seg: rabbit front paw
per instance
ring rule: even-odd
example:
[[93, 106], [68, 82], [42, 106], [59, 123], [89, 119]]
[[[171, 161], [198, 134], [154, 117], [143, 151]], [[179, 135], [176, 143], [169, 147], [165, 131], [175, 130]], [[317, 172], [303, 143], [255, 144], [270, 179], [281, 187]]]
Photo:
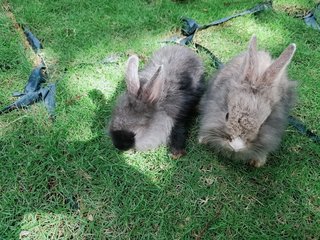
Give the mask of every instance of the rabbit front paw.
[[186, 155], [186, 150], [184, 149], [171, 149], [171, 152], [170, 157], [175, 160], [179, 159], [180, 158], [185, 155]]
[[265, 165], [266, 161], [266, 157], [261, 158], [259, 159], [260, 158], [250, 160], [249, 162], [249, 166], [250, 165], [256, 168], [259, 168]]

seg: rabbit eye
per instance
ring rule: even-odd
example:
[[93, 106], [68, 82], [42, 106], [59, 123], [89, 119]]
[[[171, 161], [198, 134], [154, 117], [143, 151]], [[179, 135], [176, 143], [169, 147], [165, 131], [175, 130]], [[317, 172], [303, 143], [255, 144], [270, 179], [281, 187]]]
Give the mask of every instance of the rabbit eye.
[[240, 119], [239, 117], [238, 122], [240, 125]]
[[229, 117], [229, 112], [228, 112], [225, 117], [226, 121], [228, 121]]

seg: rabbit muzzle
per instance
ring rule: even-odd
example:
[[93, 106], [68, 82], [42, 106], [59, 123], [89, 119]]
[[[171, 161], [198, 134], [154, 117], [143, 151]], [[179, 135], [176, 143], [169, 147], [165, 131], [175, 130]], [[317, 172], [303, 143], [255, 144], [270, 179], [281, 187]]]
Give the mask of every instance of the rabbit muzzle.
[[240, 137], [235, 137], [237, 138], [232, 139], [229, 143], [230, 146], [234, 152], [238, 152], [246, 148], [246, 144], [245, 143]]

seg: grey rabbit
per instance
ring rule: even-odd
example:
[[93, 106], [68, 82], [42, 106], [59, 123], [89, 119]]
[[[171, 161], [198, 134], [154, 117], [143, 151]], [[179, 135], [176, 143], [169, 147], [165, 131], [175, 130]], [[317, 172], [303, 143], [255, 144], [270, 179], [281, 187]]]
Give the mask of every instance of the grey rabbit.
[[171, 149], [172, 157], [177, 158], [185, 154], [185, 149], [187, 134], [187, 126], [191, 116], [199, 102], [203, 92], [203, 78], [204, 68], [201, 59], [192, 50], [182, 46], [176, 45], [164, 47], [155, 52], [151, 59], [141, 71], [138, 71], [139, 60], [136, 54], [128, 58], [125, 81], [128, 89], [120, 96], [113, 112], [109, 127], [109, 132], [115, 147], [121, 150], [136, 149], [134, 150], [142, 151], [156, 148], [160, 145], [169, 145]]
[[266, 162], [268, 154], [276, 149], [279, 145], [286, 126], [289, 112], [295, 101], [295, 94], [296, 82], [288, 79], [286, 70], [295, 52], [296, 48], [296, 44], [290, 44], [281, 54], [276, 60], [272, 60], [269, 53], [257, 50], [257, 40], [255, 35], [253, 35], [249, 44], [248, 50], [234, 58], [221, 69], [211, 81], [208, 88], [201, 101], [200, 106], [200, 119], [199, 142], [205, 144], [212, 146], [217, 152], [229, 158], [241, 160], [253, 166], [258, 167], [263, 166]]

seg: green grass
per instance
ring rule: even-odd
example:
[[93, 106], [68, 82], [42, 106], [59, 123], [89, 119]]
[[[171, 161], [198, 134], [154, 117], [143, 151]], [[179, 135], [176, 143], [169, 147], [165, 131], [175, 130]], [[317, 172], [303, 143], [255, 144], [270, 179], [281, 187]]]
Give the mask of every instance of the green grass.
[[[128, 54], [135, 52], [145, 61], [153, 51], [163, 45], [160, 41], [180, 32], [180, 16], [188, 16], [203, 24], [235, 13], [251, 7], [260, 1], [236, 1], [226, 7], [223, 1], [186, 1], [182, 3], [167, 0], [129, 1], [85, 1], [81, 0], [37, 1], [8, 0], [18, 23], [27, 24], [44, 45], [43, 54], [49, 67], [50, 82], [59, 81], [57, 87], [57, 117], [54, 123], [49, 121], [45, 108], [40, 102], [26, 110], [0, 115], [0, 239], [230, 239], [318, 239], [320, 235], [320, 147], [298, 133], [292, 127], [288, 127], [280, 149], [270, 156], [266, 166], [260, 169], [253, 169], [230, 160], [220, 159], [209, 149], [197, 144], [197, 122], [193, 127], [187, 149], [188, 155], [176, 161], [171, 160], [165, 146], [151, 152], [130, 154], [118, 152], [105, 134], [105, 123], [109, 118], [117, 96], [124, 89], [123, 70]], [[291, 13], [313, 8], [316, 2], [309, 0], [290, 1], [279, 0], [274, 2], [274, 11], [237, 18], [220, 26], [199, 32], [195, 40], [212, 51], [225, 62], [246, 48], [248, 40], [253, 33], [257, 35], [260, 48], [267, 49], [276, 57], [291, 42], [297, 43], [297, 51], [289, 70], [289, 76], [299, 82], [299, 101], [293, 113], [307, 124], [313, 131], [320, 134], [320, 83], [320, 45], [319, 32], [306, 27], [301, 19], [293, 18]], [[0, 75], [1, 86], [0, 93], [1, 107], [15, 100], [10, 96], [13, 91], [22, 90], [31, 71], [33, 55], [31, 50], [24, 48], [23, 41], [1, 5], [0, 14]], [[101, 64], [102, 60], [111, 54], [119, 55], [119, 63]], [[212, 73], [207, 56], [201, 54], [207, 65], [207, 76]]]

